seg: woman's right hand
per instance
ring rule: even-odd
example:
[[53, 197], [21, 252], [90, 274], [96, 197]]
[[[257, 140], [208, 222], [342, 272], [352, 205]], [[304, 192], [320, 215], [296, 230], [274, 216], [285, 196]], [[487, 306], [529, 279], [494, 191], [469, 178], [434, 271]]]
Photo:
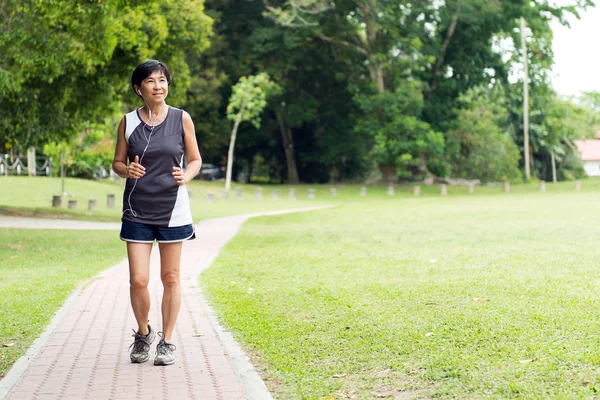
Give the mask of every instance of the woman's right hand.
[[136, 155], [133, 162], [132, 162], [126, 167], [127, 171], [127, 177], [130, 178], [134, 179], [138, 179], [145, 175], [145, 168], [140, 164], [139, 163], [139, 156]]

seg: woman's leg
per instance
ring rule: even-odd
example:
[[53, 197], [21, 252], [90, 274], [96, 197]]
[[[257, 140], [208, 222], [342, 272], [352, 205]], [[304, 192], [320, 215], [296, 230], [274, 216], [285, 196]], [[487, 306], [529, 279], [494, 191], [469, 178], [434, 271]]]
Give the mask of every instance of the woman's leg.
[[162, 326], [164, 340], [170, 342], [177, 317], [180, 309], [181, 303], [180, 270], [180, 265], [182, 249], [182, 241], [175, 243], [159, 243], [161, 262], [161, 278], [164, 290], [161, 309], [162, 313], [163, 327]]
[[150, 308], [150, 297], [148, 289], [150, 263], [150, 259], [152, 247], [152, 243], [139, 243], [127, 242], [127, 248], [129, 264], [130, 278], [130, 297], [134, 315], [138, 324], [138, 332], [143, 335], [149, 334], [147, 325], [148, 321], [148, 316]]

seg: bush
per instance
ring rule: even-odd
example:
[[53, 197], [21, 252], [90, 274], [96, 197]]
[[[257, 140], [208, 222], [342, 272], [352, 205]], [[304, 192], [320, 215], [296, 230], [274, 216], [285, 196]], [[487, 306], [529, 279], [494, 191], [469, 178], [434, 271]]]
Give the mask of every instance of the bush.
[[459, 110], [455, 128], [448, 133], [447, 144], [447, 155], [450, 165], [451, 176], [456, 178], [477, 179], [484, 181], [520, 180], [520, 172], [518, 166], [520, 155], [519, 149], [507, 132], [503, 132], [500, 126], [502, 120], [506, 118], [507, 110], [491, 98], [483, 88], [477, 88], [470, 91], [460, 99], [465, 107]]
[[111, 138], [111, 135], [106, 134], [100, 127], [95, 129], [88, 129], [77, 138], [69, 142], [52, 142], [45, 145], [43, 149], [44, 154], [58, 161], [53, 163], [53, 175], [60, 175], [61, 157], [65, 165], [65, 174], [69, 176], [91, 179], [100, 179], [105, 178], [111, 165], [114, 152], [114, 142]]

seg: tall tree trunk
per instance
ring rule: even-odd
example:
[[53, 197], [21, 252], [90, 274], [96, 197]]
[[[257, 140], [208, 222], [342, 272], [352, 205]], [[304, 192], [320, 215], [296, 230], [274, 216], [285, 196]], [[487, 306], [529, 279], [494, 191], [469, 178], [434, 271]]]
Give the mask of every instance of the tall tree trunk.
[[[381, 64], [376, 62], [372, 62], [372, 57], [369, 55], [369, 69], [371, 81], [375, 84], [378, 94], [380, 95], [384, 93], [386, 89], [385, 88], [384, 72]], [[383, 176], [384, 181], [388, 183], [397, 183], [397, 167], [392, 164], [379, 163], [378, 166]], [[380, 106], [377, 110], [378, 117], [383, 123], [385, 118], [385, 114], [383, 109]]]
[[277, 119], [282, 137], [282, 141], [286, 158], [287, 168], [287, 182], [291, 184], [295, 184], [299, 183], [299, 177], [296, 164], [295, 157], [295, 149], [294, 147], [292, 131], [290, 126], [286, 125], [281, 112], [277, 111], [276, 113]]
[[366, 36], [363, 40], [368, 56], [370, 77], [372, 81], [376, 86], [379, 94], [383, 93], [385, 90], [383, 68], [380, 62], [374, 61], [374, 52], [376, 48], [377, 32], [377, 26], [371, 9], [371, 5], [367, 2], [360, 2], [356, 5], [362, 10], [364, 17], [366, 29]]
[[254, 168], [254, 155], [251, 156], [246, 159], [248, 167], [247, 183], [251, 183], [251, 178], [253, 174]]
[[530, 166], [529, 159], [530, 161], [529, 146], [529, 114], [528, 69], [528, 59], [526, 43], [525, 20], [522, 16], [520, 20], [521, 40], [524, 73], [523, 82], [523, 90], [524, 94], [523, 103], [523, 119], [524, 141], [524, 153], [525, 175], [527, 181], [529, 181], [531, 177]]
[[452, 20], [441, 48], [440, 55], [438, 58], [434, 67], [434, 74], [431, 80], [430, 84], [430, 88], [434, 91], [437, 87], [437, 80], [441, 73], [441, 68], [444, 62], [448, 47], [451, 39], [454, 34], [457, 25], [458, 19], [458, 11], [452, 16]]
[[379, 94], [385, 93], [385, 86], [383, 70], [382, 65], [379, 63], [371, 61], [371, 57], [369, 57], [369, 69], [371, 81], [374, 83], [377, 88]]
[[[371, 79], [377, 89], [379, 96], [385, 92], [385, 84], [383, 68], [381, 64], [376, 62], [371, 62], [371, 56], [369, 56], [369, 70]], [[393, 183], [397, 182], [397, 167], [392, 164], [379, 163], [379, 168], [382, 173], [384, 181], [388, 183]], [[377, 110], [378, 117], [383, 123], [385, 118], [384, 110], [380, 107]]]
[[[382, 63], [374, 60], [377, 37], [377, 25], [370, 5], [367, 1], [357, 3], [364, 16], [366, 31], [366, 35], [363, 39], [364, 47], [367, 53], [368, 65], [371, 80], [377, 89], [377, 93], [380, 95], [386, 92], [385, 79]], [[384, 181], [391, 183], [397, 182], [397, 167], [392, 164], [381, 163], [378, 165], [383, 177]], [[377, 111], [379, 119], [384, 122], [386, 116], [381, 106]]]
[[397, 183], [398, 181], [397, 173], [397, 169], [395, 165], [387, 164], [380, 164], [379, 166], [383, 176], [384, 181], [387, 183]]
[[232, 132], [231, 136], [227, 162], [226, 181], [226, 186], [225, 188], [228, 192], [230, 189], [232, 171], [232, 167], [234, 155], [234, 150], [237, 132], [245, 108], [245, 104], [242, 104], [241, 108], [237, 115]]
[[551, 159], [552, 171], [553, 183], [557, 183], [557, 179], [556, 164], [554, 152], [555, 151], [551, 151]]

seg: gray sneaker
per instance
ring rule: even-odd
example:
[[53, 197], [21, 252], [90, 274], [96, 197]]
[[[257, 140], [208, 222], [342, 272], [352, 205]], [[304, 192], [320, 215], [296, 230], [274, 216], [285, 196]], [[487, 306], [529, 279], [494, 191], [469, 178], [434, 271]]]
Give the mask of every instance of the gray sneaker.
[[[154, 360], [154, 365], [159, 365], [163, 366], [170, 365], [174, 364], [175, 360], [174, 358], [173, 351], [176, 350], [176, 345], [167, 342], [162, 338], [161, 338], [157, 346], [156, 352], [156, 356]], [[158, 334], [162, 337], [162, 336], [161, 333]]]
[[148, 326], [149, 333], [146, 335], [142, 335], [138, 332], [134, 331], [135, 335], [134, 343], [131, 344], [130, 348], [133, 347], [130, 354], [130, 359], [132, 363], [143, 363], [149, 359], [149, 353], [150, 347], [155, 338], [155, 333], [149, 325]]

